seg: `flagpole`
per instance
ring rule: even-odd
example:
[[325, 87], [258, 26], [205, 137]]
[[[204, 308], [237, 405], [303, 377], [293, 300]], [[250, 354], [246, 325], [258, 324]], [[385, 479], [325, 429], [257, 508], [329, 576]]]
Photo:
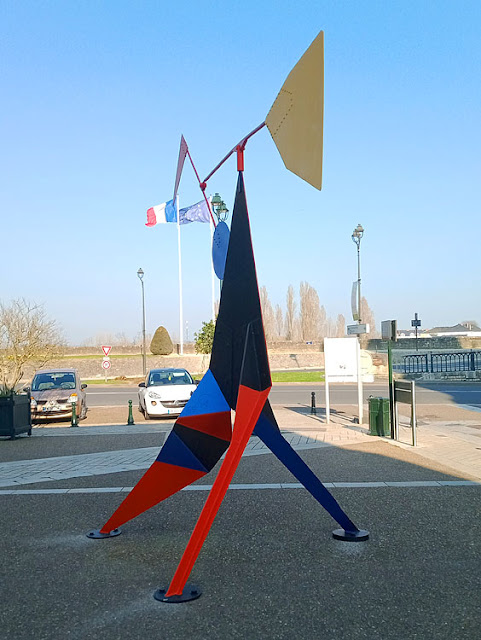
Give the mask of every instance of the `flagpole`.
[[184, 351], [183, 324], [183, 305], [182, 282], [181, 250], [180, 222], [179, 217], [179, 198], [178, 193], [176, 197], [177, 221], [178, 243], [179, 279], [179, 315], [180, 337], [180, 355], [183, 355]]

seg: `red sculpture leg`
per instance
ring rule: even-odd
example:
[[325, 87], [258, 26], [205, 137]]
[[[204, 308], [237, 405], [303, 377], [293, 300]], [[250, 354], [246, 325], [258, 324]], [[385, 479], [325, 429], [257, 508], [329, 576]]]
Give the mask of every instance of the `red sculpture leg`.
[[271, 387], [261, 391], [257, 391], [240, 384], [236, 410], [236, 416], [233, 431], [231, 444], [227, 451], [221, 467], [186, 548], [168, 590], [165, 595], [166, 598], [182, 594], [183, 590], [201, 549], [235, 472], [267, 398]]

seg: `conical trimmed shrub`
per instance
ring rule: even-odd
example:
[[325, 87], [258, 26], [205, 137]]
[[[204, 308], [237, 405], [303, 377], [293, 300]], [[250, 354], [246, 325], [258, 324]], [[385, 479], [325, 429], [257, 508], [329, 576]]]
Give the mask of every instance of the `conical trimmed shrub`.
[[161, 325], [156, 331], [151, 341], [150, 350], [153, 355], [170, 355], [173, 351], [173, 344], [168, 332], [166, 328]]

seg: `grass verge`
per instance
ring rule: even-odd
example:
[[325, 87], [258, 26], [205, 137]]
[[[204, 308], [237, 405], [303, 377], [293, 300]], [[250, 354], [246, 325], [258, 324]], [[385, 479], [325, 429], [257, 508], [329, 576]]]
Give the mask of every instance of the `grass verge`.
[[[282, 383], [297, 382], [301, 383], [320, 382], [324, 381], [324, 371], [279, 371], [271, 373], [272, 382], [277, 383]], [[136, 386], [145, 379], [143, 377], [135, 378], [122, 378], [107, 379], [107, 383], [104, 378], [88, 379], [81, 381], [89, 385], [121, 385], [125, 386], [127, 384]], [[201, 380], [204, 374], [193, 374], [194, 380]]]
[[278, 372], [271, 372], [272, 382], [278, 383], [299, 382], [319, 382], [324, 381], [324, 371], [280, 371]]

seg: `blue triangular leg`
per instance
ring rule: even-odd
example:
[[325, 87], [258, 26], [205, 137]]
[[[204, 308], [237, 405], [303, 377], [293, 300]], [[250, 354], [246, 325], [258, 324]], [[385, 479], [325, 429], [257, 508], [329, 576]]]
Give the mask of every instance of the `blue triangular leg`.
[[256, 425], [254, 432], [272, 452], [339, 524], [344, 531], [344, 535], [337, 530], [333, 536], [339, 539], [366, 540], [369, 534], [365, 531], [359, 530], [342, 509], [336, 500], [312, 471], [281, 434], [274, 417], [268, 400]]

